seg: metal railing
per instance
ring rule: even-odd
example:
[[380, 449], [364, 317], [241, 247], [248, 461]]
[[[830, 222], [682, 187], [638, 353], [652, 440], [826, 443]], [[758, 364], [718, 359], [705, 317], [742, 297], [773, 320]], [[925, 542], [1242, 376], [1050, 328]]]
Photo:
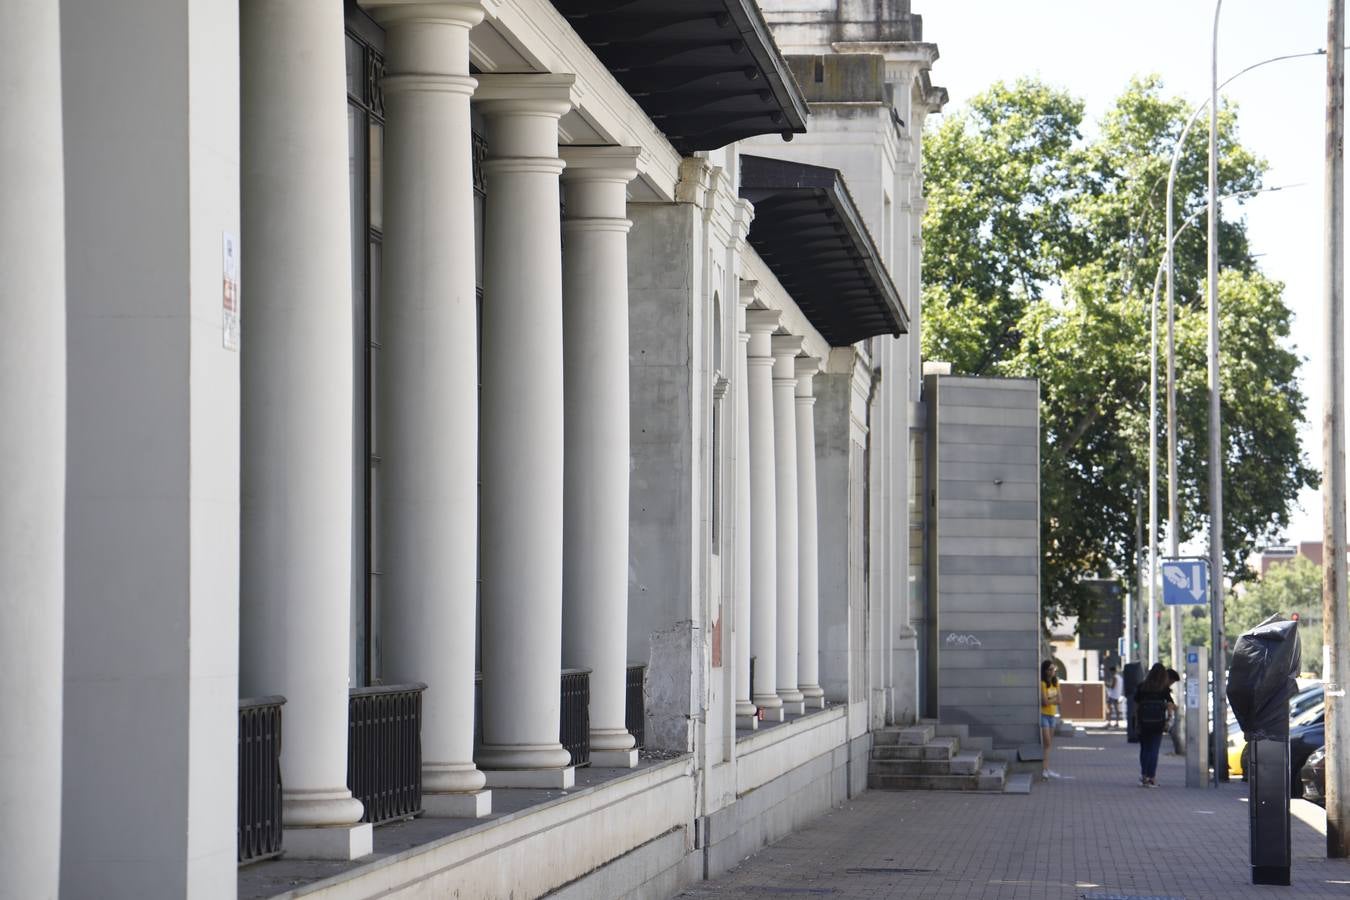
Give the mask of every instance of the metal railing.
[[564, 669], [561, 675], [560, 742], [571, 755], [571, 765], [576, 766], [590, 765], [589, 683], [590, 669]]
[[362, 820], [376, 825], [417, 815], [422, 811], [421, 706], [425, 683], [351, 688], [349, 695], [348, 789], [366, 807]]
[[278, 856], [282, 851], [282, 788], [280, 770], [281, 736], [281, 707], [286, 701], [282, 696], [239, 699], [238, 734], [237, 862], [241, 864]]
[[634, 738], [636, 748], [644, 747], [645, 719], [644, 678], [646, 666], [641, 664], [629, 664], [626, 671], [625, 698], [625, 727]]

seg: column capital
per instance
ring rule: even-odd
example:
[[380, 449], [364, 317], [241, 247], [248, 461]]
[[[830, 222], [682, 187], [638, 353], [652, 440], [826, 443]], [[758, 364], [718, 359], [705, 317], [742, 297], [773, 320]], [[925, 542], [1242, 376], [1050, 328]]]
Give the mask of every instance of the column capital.
[[[789, 334], [777, 335], [772, 336], [772, 354], [777, 359], [794, 359], [801, 350], [804, 338], [798, 335]], [[794, 365], [793, 377], [796, 377]]]
[[479, 74], [475, 102], [485, 116], [505, 115], [544, 116], [559, 118], [576, 105], [575, 74], [516, 74]]
[[758, 287], [759, 281], [751, 279], [739, 279], [738, 302], [742, 307], [749, 307], [755, 298], [755, 293]]
[[733, 228], [732, 243], [737, 249], [744, 244], [754, 217], [754, 206], [749, 200], [740, 199], [735, 202], [735, 209], [733, 217]]
[[[780, 326], [781, 311], [773, 310], [749, 309], [746, 313], [746, 331], [751, 334], [771, 335]], [[767, 353], [763, 355], [771, 355]]]
[[359, 5], [384, 27], [406, 23], [443, 25], [448, 24], [471, 28], [483, 20], [486, 11], [483, 3], [478, 0], [360, 0]]
[[565, 183], [588, 182], [603, 182], [627, 184], [637, 175], [637, 160], [641, 152], [640, 148], [617, 146], [565, 146], [559, 148], [559, 156], [568, 164], [561, 178]]
[[821, 359], [809, 356], [795, 357], [795, 371], [797, 383], [796, 396], [799, 402], [808, 401], [814, 403], [813, 388], [814, 376], [821, 370]]

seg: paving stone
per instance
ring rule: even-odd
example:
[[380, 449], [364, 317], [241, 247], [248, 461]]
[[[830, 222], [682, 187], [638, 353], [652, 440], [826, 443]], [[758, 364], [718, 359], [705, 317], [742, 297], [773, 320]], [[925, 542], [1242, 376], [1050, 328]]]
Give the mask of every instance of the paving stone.
[[[696, 884], [679, 896], [686, 899], [824, 895], [841, 900], [898, 900], [904, 898], [995, 900], [1077, 900], [1112, 897], [1259, 900], [1306, 898], [1345, 900], [1350, 896], [1350, 861], [1325, 858], [1325, 814], [1304, 800], [1294, 800], [1292, 886], [1275, 888], [1250, 884], [1247, 785], [1236, 781], [1214, 789], [1185, 789], [1183, 758], [1165, 754], [1160, 761], [1157, 791], [1138, 788], [1138, 746], [1125, 743], [1124, 733], [1092, 730], [1081, 736], [1055, 741], [1049, 765], [1067, 778], [1042, 782], [1020, 772], [1007, 776], [1008, 793], [867, 791], [760, 852], [717, 880]], [[1031, 792], [1010, 797], [1015, 784]]]

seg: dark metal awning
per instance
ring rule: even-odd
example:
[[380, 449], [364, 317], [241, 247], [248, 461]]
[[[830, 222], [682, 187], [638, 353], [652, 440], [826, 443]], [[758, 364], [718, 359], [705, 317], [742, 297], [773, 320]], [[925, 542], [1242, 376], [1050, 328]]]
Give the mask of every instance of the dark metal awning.
[[742, 154], [740, 158], [740, 196], [752, 202], [756, 210], [747, 239], [813, 325], [831, 346], [845, 346], [865, 338], [883, 334], [898, 335], [909, 330], [908, 312], [837, 169]]
[[807, 105], [754, 0], [552, 0], [573, 28], [682, 155], [717, 148], [752, 135], [805, 133]]

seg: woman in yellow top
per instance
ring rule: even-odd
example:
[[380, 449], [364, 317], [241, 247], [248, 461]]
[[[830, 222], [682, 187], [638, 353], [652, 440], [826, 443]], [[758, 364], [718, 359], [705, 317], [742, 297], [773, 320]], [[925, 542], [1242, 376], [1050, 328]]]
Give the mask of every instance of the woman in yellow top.
[[1048, 767], [1056, 716], [1058, 712], [1059, 696], [1059, 685], [1056, 669], [1052, 660], [1045, 660], [1041, 666], [1040, 675], [1040, 723], [1043, 748], [1042, 771], [1042, 780], [1062, 777]]

